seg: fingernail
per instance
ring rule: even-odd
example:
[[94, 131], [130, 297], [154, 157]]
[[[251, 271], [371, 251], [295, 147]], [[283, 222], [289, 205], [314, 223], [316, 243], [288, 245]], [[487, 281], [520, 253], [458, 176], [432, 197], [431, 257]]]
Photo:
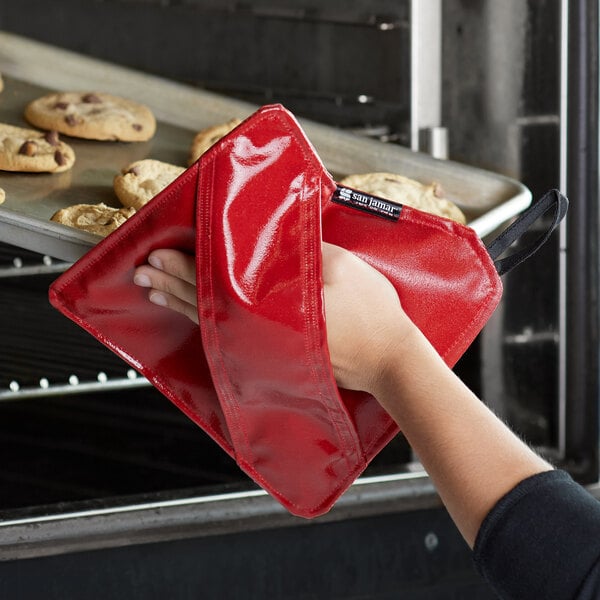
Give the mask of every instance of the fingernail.
[[150, 278], [147, 275], [143, 274], [136, 274], [134, 277], [134, 283], [139, 286], [144, 287], [151, 287], [152, 285]]
[[163, 265], [161, 260], [155, 256], [154, 255], [150, 255], [148, 259], [148, 263], [152, 266], [160, 270], [164, 269], [163, 268]]
[[167, 300], [165, 296], [163, 294], [159, 293], [151, 293], [149, 296], [149, 300], [153, 303], [160, 306], [167, 306]]

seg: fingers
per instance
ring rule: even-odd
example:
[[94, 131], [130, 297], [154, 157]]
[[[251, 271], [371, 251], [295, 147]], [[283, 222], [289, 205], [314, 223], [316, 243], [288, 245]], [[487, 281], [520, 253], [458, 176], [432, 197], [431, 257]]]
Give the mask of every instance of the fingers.
[[175, 250], [163, 250], [153, 251], [148, 258], [148, 263], [137, 268], [134, 275], [134, 283], [142, 287], [149, 288], [148, 299], [158, 305], [167, 307], [186, 316], [198, 324], [196, 287], [195, 282], [195, 258]]
[[195, 257], [179, 251], [170, 249], [162, 249], [153, 251], [148, 258], [149, 264], [156, 268], [195, 286], [196, 282], [196, 274]]

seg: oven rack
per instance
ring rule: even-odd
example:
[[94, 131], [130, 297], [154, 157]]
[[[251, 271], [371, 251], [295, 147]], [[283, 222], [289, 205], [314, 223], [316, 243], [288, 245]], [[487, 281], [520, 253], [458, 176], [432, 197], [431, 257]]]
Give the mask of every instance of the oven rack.
[[60, 260], [47, 255], [43, 255], [7, 244], [0, 243], [0, 278], [50, 274], [57, 274], [63, 272], [69, 267], [71, 263]]
[[22, 266], [5, 267], [5, 271], [21, 275], [27, 273], [37, 275], [29, 277], [17, 276], [3, 278], [0, 299], [0, 363], [0, 401], [16, 400], [150, 386], [147, 380], [111, 351], [52, 307], [47, 299], [48, 288], [57, 275], [51, 269], [62, 270], [68, 263], [45, 261], [43, 256], [31, 252], [19, 250], [18, 255], [13, 254], [15, 249], [5, 245], [0, 248], [0, 265], [5, 265], [8, 257], [19, 257], [22, 261]]
[[[324, 6], [316, 2], [312, 5], [306, 0], [289, 0], [274, 2], [247, 2], [234, 0], [227, 2], [220, 0], [110, 0], [105, 4], [132, 4], [139, 3], [159, 5], [162, 10], [174, 5], [179, 8], [191, 9], [199, 13], [223, 14], [229, 16], [248, 16], [260, 19], [290, 20], [321, 24], [353, 26], [374, 28], [380, 31], [388, 31], [398, 29], [409, 29], [410, 23], [408, 1], [400, 2], [394, 7], [394, 12], [389, 12], [389, 4], [370, 1], [347, 3], [341, 1], [331, 2]], [[378, 10], [380, 3], [383, 10]]]
[[286, 87], [252, 85], [248, 83], [243, 84], [203, 79], [191, 82], [208, 91], [238, 99], [258, 106], [275, 102], [281, 103], [295, 113], [301, 115], [305, 118], [326, 123], [347, 132], [361, 135], [384, 142], [391, 142], [410, 147], [410, 133], [408, 125], [410, 118], [410, 110], [408, 105], [400, 100], [396, 101], [382, 99], [366, 92], [349, 94], [330, 92], [316, 92]]
[[76, 374], [71, 374], [66, 382], [51, 382], [50, 377], [40, 377], [38, 386], [29, 385], [22, 387], [18, 380], [13, 379], [8, 383], [8, 387], [0, 390], [0, 402], [68, 395], [138, 388], [151, 386], [149, 381], [132, 369], [128, 369], [124, 377], [113, 377], [109, 379], [108, 375], [103, 371], [98, 372], [95, 380], [87, 380], [81, 381]]

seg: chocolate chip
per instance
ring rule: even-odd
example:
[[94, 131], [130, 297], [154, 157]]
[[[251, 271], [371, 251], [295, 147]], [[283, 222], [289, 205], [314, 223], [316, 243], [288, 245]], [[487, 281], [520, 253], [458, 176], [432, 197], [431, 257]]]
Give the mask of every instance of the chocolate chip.
[[125, 172], [125, 174], [132, 174], [136, 176], [137, 176], [140, 174], [140, 170], [138, 166], [135, 166]]
[[68, 108], [69, 104], [68, 102], [59, 101], [54, 104], [54, 108], [56, 109], [65, 110]]
[[102, 101], [100, 97], [93, 93], [88, 93], [83, 96], [82, 97], [82, 101], [85, 103], [101, 103]]
[[71, 114], [70, 114], [66, 116], [65, 115], [64, 121], [70, 126], [74, 126], [79, 125], [81, 121], [75, 115]]
[[37, 150], [37, 144], [33, 141], [28, 140], [23, 143], [19, 149], [18, 153], [27, 156], [31, 157], [35, 155]]
[[58, 166], [64, 166], [67, 162], [66, 158], [63, 153], [58, 150], [54, 152], [54, 159]]
[[58, 146], [59, 144], [59, 136], [57, 131], [53, 130], [51, 131], [47, 131], [43, 136], [46, 141], [52, 146]]
[[133, 124], [132, 125], [133, 129], [137, 131], [141, 131], [143, 128], [143, 126], [141, 124], [135, 123]]

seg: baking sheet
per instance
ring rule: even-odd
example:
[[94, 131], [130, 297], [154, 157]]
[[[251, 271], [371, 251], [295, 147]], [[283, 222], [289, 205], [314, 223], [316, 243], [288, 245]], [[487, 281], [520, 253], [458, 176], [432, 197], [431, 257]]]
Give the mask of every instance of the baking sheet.
[[[24, 174], [0, 172], [0, 186], [6, 191], [6, 202], [0, 206], [0, 241], [68, 261], [75, 261], [101, 239], [97, 236], [49, 221], [55, 211], [70, 204], [103, 202], [113, 206], [120, 206], [112, 187], [113, 177], [124, 167], [136, 160], [151, 158], [185, 166], [191, 141], [198, 130], [236, 117], [244, 118], [256, 110], [256, 106], [80, 55], [0, 31], [0, 69], [5, 81], [5, 89], [0, 95], [0, 122], [29, 127], [22, 115], [25, 105], [31, 100], [50, 91], [61, 90], [104, 91], [145, 103], [153, 110], [157, 119], [157, 133], [151, 141], [141, 143], [103, 142], [82, 140], [60, 136], [75, 149], [76, 163], [70, 171], [58, 174]], [[328, 169], [336, 179], [352, 173], [375, 171], [391, 171], [428, 183], [435, 181], [442, 185], [448, 197], [464, 211], [471, 227], [483, 238], [530, 204], [532, 195], [524, 185], [510, 178], [450, 161], [441, 161], [394, 144], [387, 144], [301, 119], [301, 124]]]

